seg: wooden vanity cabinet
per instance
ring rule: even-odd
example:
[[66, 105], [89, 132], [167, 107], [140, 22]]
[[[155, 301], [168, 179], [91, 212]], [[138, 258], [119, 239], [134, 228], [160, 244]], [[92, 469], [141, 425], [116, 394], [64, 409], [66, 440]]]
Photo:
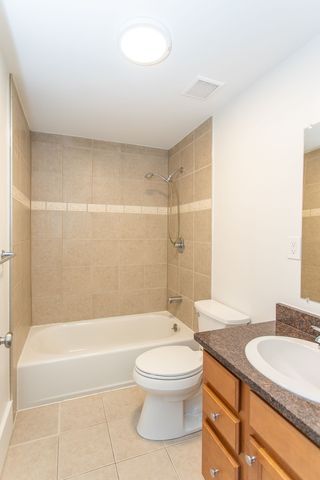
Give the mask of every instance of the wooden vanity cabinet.
[[222, 480], [320, 480], [320, 449], [302, 434], [298, 430], [258, 396], [250, 390], [249, 386], [238, 379], [215, 359], [205, 351], [204, 356], [203, 414], [203, 446], [202, 473], [205, 480], [215, 478]]

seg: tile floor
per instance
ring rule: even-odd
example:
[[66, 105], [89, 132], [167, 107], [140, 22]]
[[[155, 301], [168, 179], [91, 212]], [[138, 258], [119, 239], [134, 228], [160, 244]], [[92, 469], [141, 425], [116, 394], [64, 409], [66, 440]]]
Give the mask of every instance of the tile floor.
[[18, 412], [9, 450], [1, 480], [61, 480], [65, 479], [80, 480], [203, 480], [201, 473], [201, 436], [197, 434], [172, 441], [162, 442], [148, 441], [138, 436], [135, 429], [143, 400], [143, 393], [136, 387], [111, 391], [97, 395], [74, 399], [55, 404]]

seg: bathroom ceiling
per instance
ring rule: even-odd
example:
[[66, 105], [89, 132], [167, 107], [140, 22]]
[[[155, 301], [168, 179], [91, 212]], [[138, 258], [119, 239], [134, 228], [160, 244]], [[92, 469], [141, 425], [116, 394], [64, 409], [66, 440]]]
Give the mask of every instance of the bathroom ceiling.
[[[7, 53], [9, 65], [15, 76], [30, 125], [33, 130], [169, 148], [205, 119], [216, 112], [239, 92], [304, 44], [319, 32], [320, 0], [79, 0], [0, 0], [0, 41]], [[154, 66], [144, 67], [129, 63], [120, 52], [118, 40], [121, 28], [130, 19], [141, 16], [155, 19], [163, 23], [172, 34], [172, 52], [164, 62]], [[224, 86], [205, 101], [183, 96], [182, 92], [194, 81], [198, 75], [224, 82]]]

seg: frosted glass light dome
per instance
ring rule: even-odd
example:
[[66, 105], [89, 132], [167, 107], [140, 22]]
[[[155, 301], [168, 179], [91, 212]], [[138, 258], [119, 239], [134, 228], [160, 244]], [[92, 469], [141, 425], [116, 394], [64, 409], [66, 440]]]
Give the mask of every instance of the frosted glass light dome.
[[125, 57], [129, 60], [139, 65], [153, 65], [161, 62], [168, 56], [171, 50], [171, 41], [170, 34], [162, 24], [150, 19], [137, 19], [127, 23], [122, 32], [120, 40], [120, 47]]

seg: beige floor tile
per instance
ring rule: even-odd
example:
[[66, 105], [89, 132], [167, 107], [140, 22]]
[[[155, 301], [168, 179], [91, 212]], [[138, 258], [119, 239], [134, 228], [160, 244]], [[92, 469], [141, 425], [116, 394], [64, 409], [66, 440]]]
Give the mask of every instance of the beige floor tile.
[[73, 430], [60, 434], [59, 451], [59, 479], [63, 479], [72, 476], [78, 475], [113, 463], [114, 461], [112, 450], [108, 433], [108, 429], [106, 424], [100, 424], [83, 429]]
[[69, 480], [118, 480], [117, 470], [116, 469], [115, 465], [111, 465], [106, 467], [83, 474], [79, 476], [69, 478], [71, 479]]
[[[171, 462], [165, 450], [163, 449], [156, 452], [141, 456], [122, 462], [117, 465], [120, 480], [178, 480], [178, 479]], [[185, 480], [189, 480], [189, 477], [185, 477]]]
[[3, 480], [56, 480], [57, 472], [57, 461], [58, 437], [49, 437], [51, 438], [42, 439], [21, 445], [10, 447], [8, 453], [7, 458], [2, 477], [0, 478]]
[[58, 413], [59, 405], [57, 404], [50, 405], [18, 412], [16, 418], [11, 443], [13, 445], [27, 441], [39, 439], [43, 437], [54, 435], [58, 433]]
[[192, 434], [181, 437], [179, 437], [174, 439], [166, 440], [164, 442], [165, 446], [168, 446], [186, 442], [187, 441], [196, 438], [201, 437], [201, 431], [200, 431]]
[[140, 409], [123, 418], [109, 421], [109, 428], [111, 439], [113, 449], [116, 461], [120, 461], [150, 452], [159, 449], [163, 447], [163, 442], [146, 440], [138, 435], [136, 429], [140, 413]]
[[101, 396], [87, 396], [89, 397], [80, 398], [66, 401], [61, 403], [61, 407], [60, 428], [62, 432], [64, 431], [92, 426], [106, 421], [103, 405], [102, 398]]
[[131, 413], [136, 411], [142, 408], [143, 403], [145, 395], [141, 389], [137, 387], [132, 387], [124, 389], [110, 391], [103, 395], [103, 399], [107, 420], [114, 420], [123, 418], [126, 416], [130, 416]]
[[201, 473], [201, 437], [199, 436], [183, 443], [178, 444], [167, 447], [167, 450], [176, 470], [178, 474], [180, 479], [195, 480], [203, 480], [203, 477]]

